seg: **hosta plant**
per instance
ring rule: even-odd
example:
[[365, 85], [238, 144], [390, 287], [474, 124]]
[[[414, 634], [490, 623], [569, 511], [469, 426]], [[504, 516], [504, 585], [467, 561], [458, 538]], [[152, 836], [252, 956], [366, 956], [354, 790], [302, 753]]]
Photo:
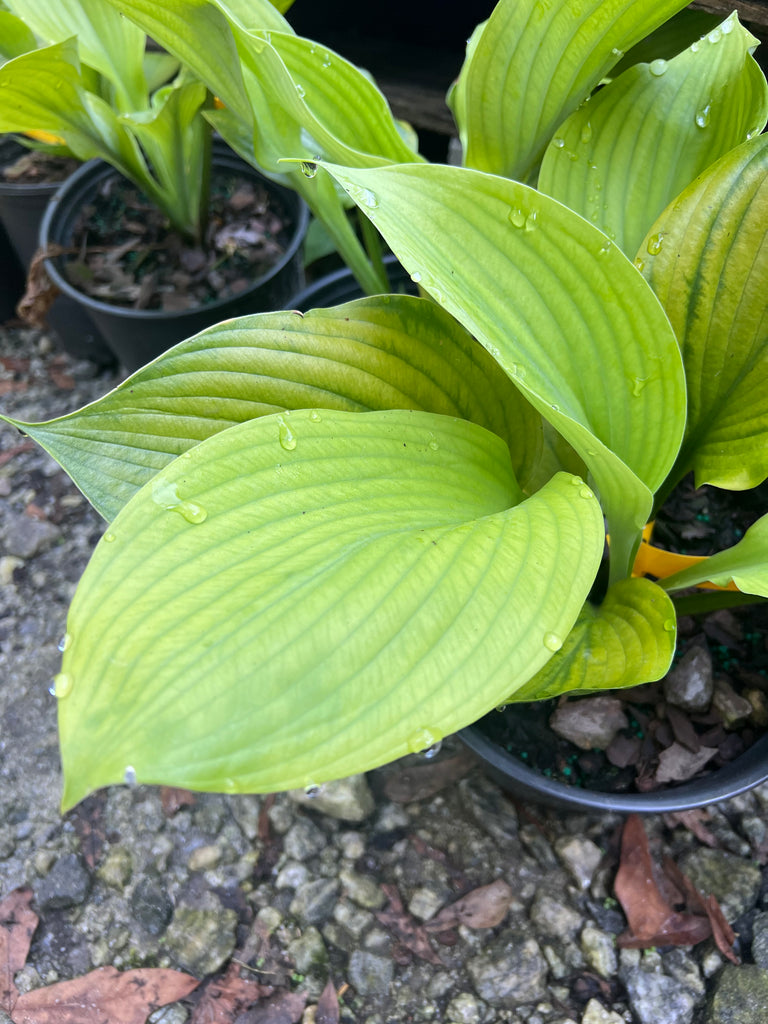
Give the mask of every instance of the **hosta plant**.
[[208, 171], [211, 129], [201, 112], [213, 103], [204, 85], [183, 68], [178, 74], [178, 62], [166, 53], [146, 52], [146, 34], [122, 17], [104, 0], [6, 0], [7, 10], [0, 10], [0, 55], [8, 59], [0, 68], [0, 132], [18, 133], [33, 139], [62, 146], [79, 159], [102, 158], [135, 184], [184, 236], [197, 241], [203, 236], [208, 200]]
[[[737, 600], [768, 597], [768, 515], [758, 520], [736, 546], [659, 581], [634, 574], [643, 531], [675, 484], [692, 469], [698, 483], [736, 490], [756, 487], [768, 474], [768, 241], [767, 84], [748, 53], [754, 42], [734, 17], [653, 61], [624, 56], [681, 5], [616, 1], [541, 5], [503, 2], [473, 37], [452, 100], [470, 168], [395, 161], [316, 162], [297, 152], [308, 182], [346, 191], [424, 290], [423, 297], [379, 296], [309, 313], [277, 312], [225, 322], [175, 347], [93, 405], [48, 423], [15, 423], [60, 461], [108, 523], [73, 600], [56, 682], [67, 808], [98, 786], [125, 780], [238, 792], [313, 786], [423, 749], [503, 703], [577, 691], [598, 691], [658, 679], [668, 670], [676, 644], [676, 594], [704, 582], [738, 587]], [[604, 561], [608, 533], [607, 589], [593, 588]]]

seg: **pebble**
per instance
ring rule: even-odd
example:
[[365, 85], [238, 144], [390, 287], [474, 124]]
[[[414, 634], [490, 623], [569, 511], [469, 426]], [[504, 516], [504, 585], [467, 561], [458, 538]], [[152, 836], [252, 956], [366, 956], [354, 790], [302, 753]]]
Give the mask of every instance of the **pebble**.
[[611, 1010], [606, 1009], [596, 998], [591, 998], [587, 1004], [583, 1015], [580, 1024], [626, 1024], [623, 1017]]
[[688, 649], [676, 665], [663, 680], [663, 689], [665, 697], [669, 702], [685, 710], [694, 712], [707, 710], [711, 703], [714, 687], [713, 671], [711, 655], [707, 647], [696, 644]]
[[80, 857], [75, 854], [68, 854], [57, 860], [49, 872], [39, 883], [37, 889], [37, 903], [41, 911], [59, 910], [82, 904], [87, 897], [91, 887], [91, 877]]
[[290, 912], [312, 925], [321, 925], [331, 917], [338, 895], [340, 886], [338, 879], [326, 879], [322, 878], [308, 881], [299, 887], [290, 906]]
[[588, 965], [600, 975], [609, 980], [617, 973], [618, 963], [615, 945], [615, 937], [587, 923], [582, 930], [580, 937], [580, 947]]
[[485, 947], [482, 953], [468, 961], [467, 968], [478, 995], [492, 1006], [510, 1008], [540, 1000], [546, 995], [546, 980], [548, 965], [537, 942], [532, 938], [525, 938], [518, 930], [507, 929]]
[[356, 949], [350, 954], [347, 976], [349, 982], [359, 995], [383, 996], [388, 994], [394, 975], [394, 965], [392, 959], [380, 956], [367, 951]]
[[327, 844], [325, 833], [313, 822], [306, 818], [300, 818], [289, 829], [285, 834], [283, 848], [287, 857], [299, 862], [308, 860], [323, 850]]
[[718, 976], [706, 1008], [703, 1024], [755, 1024], [768, 1020], [768, 970], [755, 965], [745, 964], [738, 966], [727, 964]]
[[380, 909], [387, 900], [379, 884], [369, 876], [360, 874], [352, 870], [342, 869], [339, 873], [339, 878], [345, 893], [356, 903], [360, 906], [367, 909]]
[[537, 930], [545, 935], [556, 938], [572, 938], [580, 928], [583, 922], [581, 915], [570, 907], [546, 893], [538, 893], [530, 909], [530, 917]]
[[753, 707], [750, 701], [739, 695], [726, 680], [719, 678], [715, 680], [712, 701], [712, 705], [721, 715], [726, 729], [735, 729], [744, 723], [753, 713]]
[[447, 1024], [481, 1024], [485, 1019], [485, 1005], [474, 994], [467, 992], [460, 992], [450, 1000], [446, 1009], [446, 1018]]
[[201, 871], [208, 870], [217, 866], [220, 862], [222, 858], [222, 849], [217, 845], [211, 844], [196, 847], [190, 854], [187, 862], [190, 871]]
[[130, 905], [132, 916], [144, 932], [151, 936], [156, 937], [162, 934], [168, 925], [173, 914], [173, 903], [167, 892], [160, 883], [149, 877], [144, 877], [139, 880], [130, 897]]
[[761, 872], [758, 865], [724, 851], [703, 847], [695, 850], [683, 857], [679, 866], [692, 882], [705, 896], [711, 894], [715, 896], [727, 920], [732, 922], [755, 906], [761, 885]]
[[555, 851], [564, 866], [569, 872], [579, 887], [584, 890], [588, 889], [595, 873], [602, 859], [603, 854], [599, 847], [590, 839], [574, 836], [560, 837], [554, 844]]
[[130, 850], [118, 845], [109, 851], [97, 869], [97, 877], [106, 884], [119, 891], [123, 890], [130, 880], [133, 872], [133, 859]]
[[219, 905], [215, 907], [199, 907], [182, 904], [176, 908], [165, 936], [165, 946], [176, 964], [181, 968], [197, 977], [213, 974], [223, 966], [234, 950], [236, 941], [237, 913], [233, 910]]
[[4, 516], [3, 539], [3, 545], [6, 555], [14, 556], [20, 559], [29, 560], [49, 549], [61, 536], [61, 530], [48, 521], [34, 519], [26, 515], [6, 512]]
[[353, 822], [362, 822], [371, 815], [375, 807], [375, 802], [364, 773], [347, 778], [324, 783], [316, 793], [309, 794], [304, 790], [293, 790], [288, 793], [288, 797], [295, 803], [336, 819]]
[[629, 972], [625, 980], [630, 1005], [640, 1024], [691, 1024], [696, 1003], [695, 997], [674, 979], [663, 974], [647, 971], [641, 967]]
[[757, 966], [768, 970], [768, 911], [761, 911], [755, 915], [752, 925], [753, 932], [751, 948], [753, 958]]
[[549, 719], [549, 725], [553, 732], [576, 745], [583, 750], [603, 750], [608, 747], [618, 732], [628, 726], [628, 721], [623, 709], [623, 702], [613, 697], [599, 696], [570, 701], [557, 707]]

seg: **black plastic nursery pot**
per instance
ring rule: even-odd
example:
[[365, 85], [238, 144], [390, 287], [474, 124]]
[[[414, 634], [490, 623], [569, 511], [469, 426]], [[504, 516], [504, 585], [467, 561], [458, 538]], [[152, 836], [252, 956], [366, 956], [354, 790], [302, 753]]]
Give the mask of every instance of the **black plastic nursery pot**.
[[[255, 182], [268, 191], [271, 201], [289, 226], [290, 238], [282, 254], [272, 266], [235, 295], [185, 310], [151, 310], [122, 307], [92, 298], [75, 288], [66, 277], [63, 256], [46, 259], [46, 272], [59, 289], [88, 313], [123, 366], [130, 371], [136, 370], [174, 345], [221, 321], [238, 316], [284, 308], [303, 280], [301, 249], [309, 218], [307, 207], [297, 194], [270, 181], [226, 147], [215, 143], [212, 161], [214, 170], [235, 173], [243, 179]], [[69, 246], [82, 208], [105, 183], [121, 177], [111, 166], [98, 159], [85, 164], [66, 181], [53, 197], [45, 212], [40, 229], [40, 244], [44, 249], [51, 245]]]
[[[10, 310], [5, 310], [5, 318], [10, 317], [23, 292], [23, 279], [38, 248], [41, 221], [49, 202], [60, 186], [60, 182], [28, 182], [6, 181], [0, 175], [0, 221], [7, 234], [12, 252], [21, 267], [21, 285], [12, 286], [14, 293], [13, 305]], [[96, 327], [86, 312], [64, 295], [57, 297], [47, 315], [48, 322], [64, 349], [77, 358], [86, 358], [101, 366], [114, 363], [114, 356], [104, 343]], [[26, 152], [25, 148], [11, 137], [0, 138], [0, 166], [7, 166], [15, 161]], [[3, 278], [13, 281], [13, 268]]]
[[764, 735], [732, 762], [704, 776], [666, 789], [643, 793], [617, 793], [583, 789], [551, 779], [524, 763], [491, 739], [483, 730], [482, 720], [460, 731], [459, 736], [481, 761], [487, 773], [504, 789], [516, 798], [572, 812], [662, 813], [688, 810], [732, 798], [768, 780], [768, 734]]
[[[326, 275], [311, 283], [292, 297], [288, 307], [303, 312], [311, 308], [325, 308], [341, 304], [364, 296], [364, 292], [350, 270], [345, 268]], [[394, 256], [390, 254], [384, 257], [384, 265], [389, 281], [391, 292], [396, 293], [418, 294], [417, 285], [411, 280], [410, 276]]]

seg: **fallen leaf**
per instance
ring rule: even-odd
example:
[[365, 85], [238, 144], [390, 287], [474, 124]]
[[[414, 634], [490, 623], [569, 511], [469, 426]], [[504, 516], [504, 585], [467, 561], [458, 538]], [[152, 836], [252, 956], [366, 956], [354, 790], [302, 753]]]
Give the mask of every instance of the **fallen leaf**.
[[468, 773], [476, 762], [474, 756], [468, 751], [464, 751], [455, 756], [430, 764], [406, 768], [389, 777], [384, 785], [384, 792], [387, 798], [393, 802], [406, 803], [418, 800], [427, 800], [443, 789], [457, 781]]
[[668, 827], [672, 828], [679, 823], [687, 828], [700, 842], [712, 848], [719, 848], [719, 843], [716, 836], [706, 827], [705, 822], [711, 818], [706, 809], [696, 808], [684, 811], [670, 812], [664, 815], [664, 820]]
[[52, 283], [45, 270], [45, 259], [49, 256], [55, 256], [65, 251], [61, 246], [54, 245], [49, 247], [47, 252], [41, 249], [34, 254], [29, 267], [25, 293], [17, 304], [16, 311], [20, 319], [33, 326], [40, 328], [46, 328], [47, 315], [50, 308], [59, 293], [59, 289]]
[[166, 817], [173, 817], [183, 806], [194, 806], [196, 802], [196, 797], [191, 791], [181, 788], [166, 786], [161, 786], [160, 793], [162, 810]]
[[332, 979], [329, 979], [317, 1003], [314, 1020], [315, 1024], [339, 1024], [340, 1018], [340, 1008], [337, 993], [334, 985]]
[[302, 1019], [307, 997], [305, 992], [295, 992], [283, 991], [277, 993], [268, 1000], [238, 1016], [236, 1024], [297, 1024]]
[[121, 972], [109, 966], [96, 969], [79, 978], [36, 989], [19, 996], [12, 1013], [13, 1024], [106, 1024], [145, 1024], [147, 1017], [159, 1007], [183, 998], [199, 986], [199, 981], [191, 976], [174, 970], [162, 968], [145, 968]]
[[93, 870], [101, 859], [106, 838], [103, 816], [106, 799], [106, 794], [103, 790], [93, 794], [77, 805], [68, 816], [80, 841], [80, 848], [88, 867]]
[[720, 952], [735, 965], [742, 963], [733, 948], [736, 938], [734, 931], [726, 919], [718, 902], [711, 893], [704, 901], [704, 907], [711, 925], [713, 938]]
[[0, 1007], [8, 1013], [12, 1012], [19, 994], [14, 983], [14, 975], [24, 967], [32, 938], [39, 919], [31, 909], [33, 891], [25, 886], [11, 892], [0, 904]]
[[394, 885], [382, 884], [382, 888], [389, 900], [389, 906], [381, 911], [376, 911], [375, 915], [381, 924], [390, 930], [398, 941], [411, 952], [422, 959], [434, 964], [444, 965], [442, 961], [435, 953], [431, 946], [424, 926], [417, 922], [415, 918], [404, 910], [401, 898], [397, 889]]
[[489, 884], [475, 889], [443, 909], [424, 926], [428, 932], [438, 932], [446, 930], [456, 925], [463, 924], [471, 928], [491, 928], [501, 923], [508, 911], [514, 893], [509, 885], [500, 878]]
[[192, 1014], [190, 1024], [231, 1024], [239, 1015], [261, 999], [272, 994], [274, 990], [271, 986], [263, 985], [255, 979], [241, 977], [239, 964], [234, 962], [229, 965], [224, 975], [217, 979], [211, 979], [206, 986]]
[[617, 945], [626, 948], [648, 948], [654, 945], [683, 945], [694, 944], [710, 936], [711, 928], [707, 918], [675, 911], [663, 896], [656, 879], [647, 836], [639, 815], [629, 815], [623, 830], [620, 865], [615, 879], [614, 890], [627, 918], [629, 928], [617, 938]]

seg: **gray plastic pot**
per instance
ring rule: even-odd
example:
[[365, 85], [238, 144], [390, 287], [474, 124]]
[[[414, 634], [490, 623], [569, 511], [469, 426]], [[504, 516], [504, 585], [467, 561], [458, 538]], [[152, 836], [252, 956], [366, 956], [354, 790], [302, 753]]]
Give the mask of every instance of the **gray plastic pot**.
[[699, 778], [667, 789], [644, 793], [609, 793], [572, 787], [549, 778], [525, 764], [487, 736], [478, 722], [460, 732], [459, 737], [479, 758], [488, 774], [515, 798], [569, 811], [634, 813], [659, 813], [688, 810], [731, 798], [768, 780], [768, 734], [762, 737], [732, 762]]
[[[301, 248], [308, 224], [308, 209], [297, 194], [268, 180], [223, 144], [214, 143], [213, 166], [222, 170], [236, 172], [244, 178], [256, 181], [270, 192], [272, 201], [291, 226], [289, 243], [278, 261], [265, 273], [254, 279], [249, 286], [235, 296], [183, 311], [141, 310], [120, 307], [89, 297], [74, 287], [65, 276], [63, 256], [45, 261], [47, 273], [62, 292], [86, 310], [121, 363], [130, 371], [136, 370], [175, 344], [223, 320], [242, 315], [285, 308], [303, 279]], [[51, 244], [70, 246], [74, 229], [82, 208], [104, 183], [119, 174], [110, 166], [98, 159], [87, 163], [66, 181], [53, 197], [44, 215], [40, 230], [40, 243], [43, 248]]]

